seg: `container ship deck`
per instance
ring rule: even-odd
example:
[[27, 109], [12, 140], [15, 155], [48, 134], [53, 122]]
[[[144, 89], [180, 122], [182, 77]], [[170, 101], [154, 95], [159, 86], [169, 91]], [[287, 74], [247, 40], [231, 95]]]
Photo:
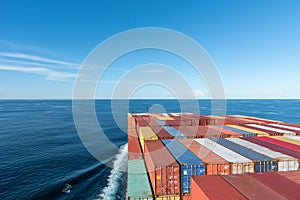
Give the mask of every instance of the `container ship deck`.
[[127, 195], [130, 200], [203, 200], [209, 199], [213, 200], [230, 199], [289, 199], [300, 200], [300, 173], [299, 169], [300, 159], [300, 124], [289, 124], [285, 122], [241, 115], [221, 116], [207, 116], [191, 113], [158, 113], [154, 114], [146, 113], [128, 114], [128, 174]]

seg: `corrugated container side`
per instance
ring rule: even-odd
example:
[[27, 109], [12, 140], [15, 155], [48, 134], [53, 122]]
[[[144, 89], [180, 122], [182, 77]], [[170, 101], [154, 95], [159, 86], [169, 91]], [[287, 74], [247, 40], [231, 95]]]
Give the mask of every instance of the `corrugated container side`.
[[155, 200], [180, 200], [180, 195], [164, 195], [162, 196], [156, 197]]
[[298, 172], [279, 172], [277, 173], [292, 181], [296, 183], [300, 186], [300, 171], [296, 171]]
[[149, 140], [158, 140], [158, 137], [157, 136], [150, 127], [140, 127], [139, 132], [139, 136], [140, 144], [142, 148], [143, 153], [144, 151], [144, 141]]
[[288, 155], [295, 158], [300, 159], [300, 154], [297, 152], [280, 146], [263, 141], [258, 139], [258, 137], [244, 137], [246, 138], [241, 138], [243, 139], [260, 145], [268, 148], [275, 151]]
[[179, 140], [179, 142], [180, 142], [193, 153], [197, 156], [205, 163], [206, 167], [206, 174], [209, 175], [216, 175], [220, 174], [221, 175], [225, 175], [230, 173], [230, 163], [224, 159], [208, 149], [200, 144], [192, 140]]
[[228, 126], [222, 126], [224, 127], [219, 127], [221, 128], [229, 130], [243, 135], [244, 137], [255, 136], [256, 136], [256, 134], [242, 130]]
[[295, 151], [300, 153], [300, 146], [286, 142], [278, 140], [268, 137], [262, 136], [264, 137], [259, 137], [258, 139], [266, 142], [274, 144], [278, 146], [279, 146]]
[[277, 161], [276, 161], [271, 158], [256, 152], [237, 144], [225, 139], [221, 138], [217, 139], [218, 138], [214, 139], [210, 139], [213, 141], [235, 152], [240, 154], [245, 157], [251, 160], [255, 163], [255, 172], [260, 172], [277, 171], [277, 165], [278, 167]]
[[193, 141], [195, 141], [199, 143], [208, 149], [212, 151], [229, 162], [230, 164], [231, 162], [230, 168], [230, 172], [233, 174], [254, 173], [254, 164], [252, 161], [245, 157], [239, 154], [212, 141], [208, 139], [196, 139]]
[[293, 144], [300, 146], [300, 141], [299, 140], [295, 140], [291, 138], [279, 136], [270, 136], [270, 138], [271, 138], [285, 142]]
[[219, 176], [211, 175], [213, 176], [194, 176], [192, 177], [191, 186], [191, 195], [193, 200], [225, 200], [230, 199], [246, 200], [246, 198], [242, 195], [224, 180]]
[[298, 170], [299, 166], [299, 163], [297, 159], [281, 153], [279, 152], [274, 151], [265, 147], [250, 142], [239, 138], [228, 138], [226, 139], [232, 142], [233, 142], [251, 150], [265, 155], [275, 160], [277, 160], [278, 164], [278, 171], [293, 171]]
[[162, 197], [168, 195], [180, 195], [180, 169], [179, 165], [174, 158], [160, 140], [155, 141], [145, 141], [145, 151], [144, 156], [152, 187], [156, 197]]
[[258, 136], [264, 135], [262, 136], [268, 136], [269, 134], [265, 132], [253, 129], [240, 126], [234, 125], [227, 125], [230, 127], [236, 128], [242, 130], [252, 133]]
[[299, 185], [292, 181], [276, 173], [263, 173], [259, 174], [250, 174], [250, 176], [254, 177], [254, 178], [273, 190], [285, 197], [286, 199], [293, 200], [299, 200], [300, 194]]
[[128, 180], [127, 187], [128, 195], [128, 199], [133, 200], [152, 200], [153, 196], [151, 188], [149, 182], [146, 169], [143, 160], [129, 160], [128, 163]]
[[286, 199], [275, 191], [271, 189], [252, 177], [247, 174], [242, 174], [244, 175], [230, 175], [222, 176], [222, 178], [226, 181], [233, 187], [248, 199], [251, 200], [257, 200], [270, 199], [282, 200]]
[[181, 143], [176, 140], [161, 140], [164, 144], [179, 163], [181, 168], [181, 192], [184, 193], [190, 193], [190, 177], [193, 175], [205, 175], [205, 164], [196, 156], [183, 145]]

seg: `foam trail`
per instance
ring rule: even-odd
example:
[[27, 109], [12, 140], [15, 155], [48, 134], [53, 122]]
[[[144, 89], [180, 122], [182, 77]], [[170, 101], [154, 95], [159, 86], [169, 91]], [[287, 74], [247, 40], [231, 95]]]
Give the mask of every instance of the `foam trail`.
[[100, 195], [95, 199], [108, 200], [112, 200], [116, 199], [116, 194], [118, 191], [120, 184], [119, 185], [120, 179], [121, 179], [124, 172], [126, 172], [127, 163], [128, 145], [129, 144], [124, 144], [126, 145], [121, 146], [119, 152], [116, 157], [116, 160], [114, 161], [113, 168], [108, 178], [108, 182], [106, 187], [102, 190]]

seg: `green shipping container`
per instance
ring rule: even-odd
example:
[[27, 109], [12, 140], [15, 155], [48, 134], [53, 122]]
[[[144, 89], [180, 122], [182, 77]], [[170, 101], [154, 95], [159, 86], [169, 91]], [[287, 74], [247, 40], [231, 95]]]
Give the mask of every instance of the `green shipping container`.
[[128, 194], [128, 199], [132, 200], [136, 199], [143, 200], [153, 200], [153, 197], [146, 170], [145, 165], [143, 160], [128, 160], [128, 182], [127, 186]]

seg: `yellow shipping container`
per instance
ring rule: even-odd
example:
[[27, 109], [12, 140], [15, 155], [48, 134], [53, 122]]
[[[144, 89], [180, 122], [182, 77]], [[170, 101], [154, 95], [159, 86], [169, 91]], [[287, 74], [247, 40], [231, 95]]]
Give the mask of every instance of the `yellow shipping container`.
[[140, 127], [139, 130], [139, 135], [140, 143], [142, 147], [143, 153], [144, 151], [144, 141], [147, 140], [158, 140], [158, 138], [156, 134], [155, 134], [151, 128], [152, 127]]
[[180, 200], [181, 199], [179, 195], [165, 195], [163, 196], [159, 196], [154, 199], [156, 200]]
[[164, 120], [162, 121], [167, 120], [174, 120], [172, 117], [168, 116], [164, 116], [157, 114], [152, 114], [151, 116], [159, 120]]
[[300, 147], [300, 141], [285, 137], [281, 136], [269, 136], [272, 138], [286, 142], [291, 143], [297, 145], [299, 145]]
[[252, 133], [256, 134], [258, 136], [269, 136], [269, 134], [265, 132], [249, 128], [243, 127], [236, 125], [227, 125], [227, 126], [235, 128], [246, 131]]

